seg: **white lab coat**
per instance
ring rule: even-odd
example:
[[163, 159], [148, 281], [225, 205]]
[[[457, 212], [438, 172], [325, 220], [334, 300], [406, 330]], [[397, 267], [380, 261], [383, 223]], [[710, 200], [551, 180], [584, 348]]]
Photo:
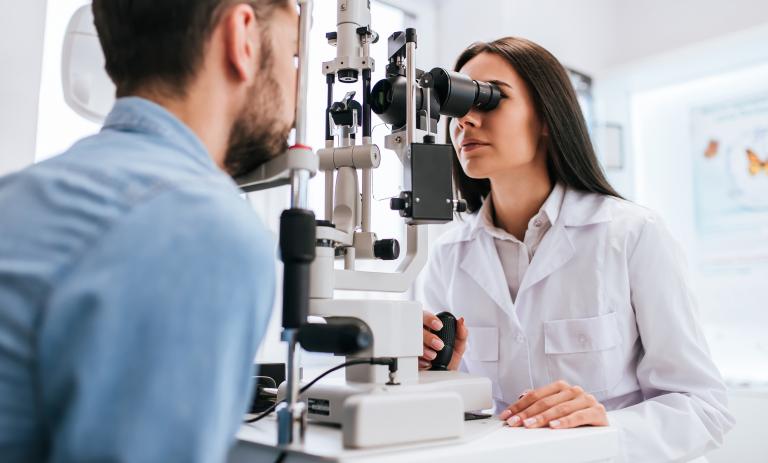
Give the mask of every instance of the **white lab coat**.
[[445, 310], [464, 317], [469, 331], [468, 348], [461, 365], [465, 371], [491, 378], [497, 413], [516, 400], [524, 390], [540, 387], [559, 379], [584, 388], [607, 407], [610, 424], [619, 429], [624, 460], [634, 462], [688, 461], [719, 445], [734, 422], [726, 407], [726, 389], [707, 348], [687, 279], [685, 261], [676, 242], [653, 212], [625, 200], [566, 189], [560, 214], [540, 244], [521, 283], [516, 302], [512, 302], [492, 236], [482, 230], [476, 215], [465, 216], [464, 223], [446, 232], [433, 247], [425, 274], [423, 292], [425, 308], [434, 312]]

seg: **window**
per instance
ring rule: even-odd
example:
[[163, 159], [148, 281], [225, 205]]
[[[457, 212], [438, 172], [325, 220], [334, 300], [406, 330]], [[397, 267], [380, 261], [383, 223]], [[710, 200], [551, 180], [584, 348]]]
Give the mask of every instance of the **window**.
[[[324, 131], [326, 103], [326, 86], [324, 77], [320, 72], [323, 62], [336, 58], [336, 49], [327, 43], [325, 36], [327, 32], [336, 31], [336, 10], [332, 8], [323, 8], [315, 7], [310, 54], [309, 114], [308, 135], [310, 144], [315, 150], [324, 147], [325, 142]], [[380, 167], [372, 172], [373, 180], [372, 229], [382, 238], [395, 238], [403, 240], [402, 220], [397, 213], [389, 209], [389, 197], [398, 196], [401, 190], [402, 167], [395, 153], [384, 149], [384, 138], [390, 131], [374, 113], [372, 123], [373, 143], [377, 144], [382, 151], [382, 161]], [[375, 63], [375, 69], [373, 73], [373, 84], [384, 77], [384, 72], [387, 61], [387, 37], [394, 32], [405, 28], [405, 14], [399, 9], [376, 2], [372, 2], [372, 27], [380, 35], [379, 42], [371, 46], [370, 50]], [[310, 205], [318, 217], [324, 217], [324, 175], [319, 173], [310, 184]], [[357, 91], [356, 98], [361, 103], [361, 83], [351, 84], [342, 84], [337, 81], [334, 90], [334, 101], [339, 101], [347, 91]], [[358, 131], [359, 138], [362, 131]]]
[[[310, 43], [308, 105], [310, 109], [307, 134], [309, 144], [316, 150], [325, 147], [326, 82], [321, 70], [323, 62], [336, 58], [336, 49], [328, 44], [325, 34], [336, 30], [336, 8], [321, 8], [316, 2]], [[403, 244], [403, 222], [397, 213], [389, 209], [389, 197], [398, 196], [402, 188], [402, 168], [395, 153], [384, 149], [384, 138], [390, 131], [374, 113], [372, 123], [372, 138], [382, 151], [381, 166], [373, 171], [372, 189], [374, 200], [372, 204], [372, 228], [380, 238], [396, 238]], [[375, 1], [371, 3], [372, 15], [372, 27], [380, 35], [379, 42], [369, 48], [375, 63], [372, 84], [385, 77], [384, 72], [387, 61], [387, 38], [395, 31], [404, 30], [408, 18], [403, 10]], [[289, 206], [287, 187], [273, 191], [250, 194], [250, 200], [254, 207], [276, 233], [278, 227], [278, 218], [281, 210]], [[257, 357], [262, 360], [274, 361], [285, 357], [285, 345], [280, 341], [281, 311], [281, 286], [278, 286], [278, 298], [266, 336]], [[319, 219], [324, 217], [324, 173], [319, 173], [310, 181], [309, 196], [309, 205]], [[337, 82], [334, 89], [334, 101], [339, 101], [347, 91], [357, 91], [356, 100], [361, 101], [361, 84], [341, 84]], [[304, 354], [303, 365], [325, 365], [336, 362], [326, 355]], [[380, 261], [375, 263], [379, 269], [388, 265]], [[365, 263], [359, 263], [356, 268], [365, 269]]]

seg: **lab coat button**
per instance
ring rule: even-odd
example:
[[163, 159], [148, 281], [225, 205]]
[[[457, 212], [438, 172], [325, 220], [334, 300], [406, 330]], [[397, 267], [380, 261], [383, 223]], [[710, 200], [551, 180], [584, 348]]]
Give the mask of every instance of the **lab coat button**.
[[525, 341], [525, 337], [521, 334], [518, 334], [516, 337], [516, 341], [519, 343], [523, 343]]
[[534, 222], [534, 226], [536, 227], [540, 227], [542, 224], [542, 223], [541, 219], [536, 219]]
[[582, 346], [586, 346], [588, 343], [588, 339], [586, 335], [582, 334], [580, 334], [578, 338], [578, 339]]

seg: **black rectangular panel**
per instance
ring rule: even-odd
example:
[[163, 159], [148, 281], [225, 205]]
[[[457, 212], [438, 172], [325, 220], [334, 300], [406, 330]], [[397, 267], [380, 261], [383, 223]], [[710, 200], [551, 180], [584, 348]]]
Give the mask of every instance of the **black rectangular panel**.
[[432, 144], [412, 143], [411, 148], [410, 179], [412, 195], [412, 223], [444, 223], [452, 220], [453, 213], [452, 170], [452, 162], [453, 150], [451, 145], [443, 144]]

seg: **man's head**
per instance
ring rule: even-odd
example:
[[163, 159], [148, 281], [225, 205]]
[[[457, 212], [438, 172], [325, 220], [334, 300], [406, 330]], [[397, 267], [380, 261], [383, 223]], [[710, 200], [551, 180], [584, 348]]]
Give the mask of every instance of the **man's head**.
[[116, 85], [118, 97], [135, 95], [150, 96], [163, 101], [201, 101], [215, 96], [216, 109], [223, 110], [230, 124], [223, 166], [234, 176], [242, 174], [284, 150], [287, 137], [294, 120], [296, 92], [296, 59], [298, 39], [297, 12], [291, 0], [93, 0], [93, 13], [106, 61], [106, 70]]

